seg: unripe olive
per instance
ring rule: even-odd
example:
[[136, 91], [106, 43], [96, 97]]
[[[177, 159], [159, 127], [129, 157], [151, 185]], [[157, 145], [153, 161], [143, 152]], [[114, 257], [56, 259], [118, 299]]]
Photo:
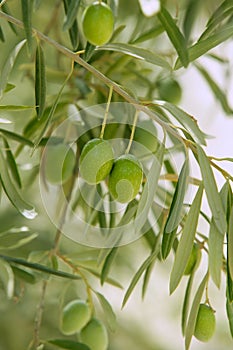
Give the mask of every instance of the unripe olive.
[[197, 244], [194, 244], [192, 248], [192, 251], [186, 266], [184, 274], [186, 275], [190, 275], [194, 268], [199, 264], [201, 256], [201, 251], [198, 246]]
[[55, 184], [60, 184], [66, 182], [72, 175], [75, 164], [75, 156], [74, 152], [70, 146], [62, 143], [57, 145], [50, 145], [46, 148], [45, 159], [45, 174], [46, 178], [50, 183]]
[[142, 166], [135, 156], [127, 154], [128, 155], [123, 155], [116, 159], [113, 165], [113, 167], [109, 177], [109, 190], [112, 197], [116, 200], [121, 203], [127, 203], [134, 199], [138, 193], [142, 182], [143, 174]]
[[182, 90], [180, 85], [175, 79], [168, 77], [170, 78], [162, 79], [158, 82], [157, 83], [159, 98], [163, 100], [167, 101], [171, 103], [176, 104], [180, 102], [182, 94]]
[[215, 316], [214, 312], [212, 308], [205, 304], [200, 304], [198, 313], [195, 326], [194, 336], [199, 340], [203, 342], [205, 342], [209, 341], [212, 337], [215, 331], [215, 327], [216, 323]]
[[92, 318], [86, 326], [81, 330], [80, 335], [80, 340], [84, 343], [89, 346], [91, 350], [106, 350], [108, 346], [108, 336], [107, 331], [105, 327], [101, 321], [96, 319], [97, 318]]
[[[158, 146], [158, 140], [156, 136], [157, 132], [156, 128], [151, 120], [144, 120], [137, 126], [135, 132], [134, 137], [134, 141], [141, 144], [145, 147], [151, 152], [153, 153], [157, 150]], [[141, 153], [137, 146], [137, 144], [133, 144], [133, 150], [137, 152]]]
[[103, 2], [95, 2], [87, 8], [84, 13], [82, 21], [83, 21], [83, 32], [86, 38], [91, 44], [99, 46], [104, 44], [108, 42], [112, 36], [114, 25], [114, 17], [112, 11], [108, 5]]
[[105, 140], [101, 139], [95, 138], [86, 143], [82, 150], [80, 157], [80, 173], [82, 177], [87, 183], [92, 184], [96, 184], [100, 182], [106, 178], [110, 172], [112, 168], [114, 156], [112, 148], [109, 142]]
[[90, 320], [91, 314], [91, 313], [90, 309], [88, 305], [85, 301], [79, 300], [78, 299], [70, 302], [65, 306], [62, 313], [61, 330], [64, 334], [68, 335], [73, 334], [80, 331], [88, 322]]

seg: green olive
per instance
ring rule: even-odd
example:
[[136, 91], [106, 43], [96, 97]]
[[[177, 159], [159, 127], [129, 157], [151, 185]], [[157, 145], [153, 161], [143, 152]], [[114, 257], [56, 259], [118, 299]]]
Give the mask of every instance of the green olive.
[[74, 152], [70, 146], [66, 144], [60, 144], [56, 145], [51, 145], [47, 146], [45, 156], [45, 175], [48, 181], [52, 184], [60, 184], [66, 182], [72, 175], [74, 169], [75, 163], [75, 156]]
[[114, 156], [112, 148], [109, 142], [105, 140], [96, 138], [91, 140], [83, 147], [80, 157], [80, 173], [82, 177], [87, 183], [92, 184], [96, 184], [104, 180], [109, 174], [112, 168]]
[[101, 321], [95, 318], [92, 318], [86, 326], [81, 330], [80, 335], [80, 340], [87, 345], [88, 345], [91, 350], [107, 350], [108, 344], [108, 336], [107, 331], [105, 327]]
[[178, 104], [180, 102], [182, 94], [182, 90], [180, 85], [174, 78], [168, 77], [170, 78], [162, 79], [159, 81], [157, 83], [159, 98], [163, 100], [167, 101], [174, 104]]
[[138, 193], [142, 182], [143, 174], [142, 166], [135, 156], [127, 154], [129, 155], [124, 155], [116, 159], [113, 165], [113, 167], [109, 177], [109, 190], [112, 197], [116, 200], [121, 203], [127, 203], [134, 199]]
[[80, 331], [89, 321], [91, 317], [91, 313], [90, 309], [88, 305], [85, 301], [79, 300], [78, 299], [72, 301], [65, 306], [62, 313], [61, 329], [62, 333], [66, 334], [67, 335], [73, 334]]
[[[141, 122], [140, 123], [136, 128], [134, 136], [134, 141], [142, 145], [147, 148], [150, 152], [155, 153], [158, 147], [158, 140], [156, 136], [157, 132], [156, 128], [151, 120], [145, 120]], [[141, 147], [140, 150], [137, 144], [133, 144], [132, 150], [138, 155], [142, 153], [142, 152], [145, 153], [145, 151], [141, 151]]]
[[185, 270], [184, 274], [186, 275], [190, 275], [195, 267], [196, 269], [197, 267], [200, 262], [201, 255], [201, 251], [196, 243], [195, 245], [194, 243], [192, 250], [192, 251], [187, 264]]
[[87, 8], [84, 13], [82, 21], [83, 28], [83, 32], [87, 40], [92, 44], [97, 46], [102, 45], [108, 42], [112, 36], [114, 25], [114, 17], [112, 11], [108, 5], [103, 2], [95, 2]]
[[205, 304], [200, 304], [198, 313], [195, 326], [194, 336], [199, 340], [203, 342], [206, 342], [210, 340], [214, 334], [215, 330], [216, 321], [214, 312], [212, 308]]

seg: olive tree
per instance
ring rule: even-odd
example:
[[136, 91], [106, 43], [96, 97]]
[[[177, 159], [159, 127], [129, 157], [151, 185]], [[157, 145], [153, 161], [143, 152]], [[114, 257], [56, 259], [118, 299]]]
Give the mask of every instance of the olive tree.
[[[121, 290], [122, 300], [116, 299], [123, 309], [137, 289], [141, 288], [142, 298], [149, 292], [156, 265], [164, 265], [170, 294], [181, 293], [183, 299], [179, 306], [181, 323], [180, 332], [184, 338], [184, 349], [191, 349], [193, 336], [203, 342], [209, 341], [218, 327], [215, 316], [219, 311], [209, 290], [211, 285], [215, 285], [214, 293], [225, 286], [225, 298], [222, 303], [229, 328], [226, 333], [233, 337], [233, 212], [232, 175], [222, 164], [233, 161], [227, 154], [223, 159], [208, 153], [205, 148], [211, 135], [200, 127], [191, 105], [187, 112], [182, 105], [182, 80], [189, 71], [193, 70], [200, 75], [222, 110], [222, 119], [233, 114], [226, 90], [209, 68], [213, 61], [223, 73], [233, 64], [219, 49], [231, 41], [233, 30], [233, 1], [167, 0], [101, 0], [94, 2], [90, 0], [1, 0], [0, 5], [1, 75], [0, 82], [0, 191], [1, 203], [0, 252], [1, 308], [0, 333], [0, 349], [59, 349], [100, 350], [126, 348], [160, 349], [160, 340], [152, 344], [145, 336], [141, 338], [136, 330], [128, 341], [111, 300], [116, 290]], [[195, 103], [201, 106], [206, 103], [205, 96]], [[192, 81], [189, 90], [184, 92], [192, 97]], [[219, 173], [222, 179], [221, 187], [217, 180]], [[199, 343], [199, 350], [206, 345]]]

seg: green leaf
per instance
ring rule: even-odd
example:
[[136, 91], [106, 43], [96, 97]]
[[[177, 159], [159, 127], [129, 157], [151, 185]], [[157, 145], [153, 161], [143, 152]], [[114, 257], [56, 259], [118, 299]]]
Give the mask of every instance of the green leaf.
[[26, 41], [25, 39], [23, 40], [17, 44], [10, 54], [3, 67], [2, 70], [0, 82], [0, 100], [2, 96], [5, 89], [7, 85], [8, 79], [8, 77], [13, 67], [18, 54], [24, 45]]
[[[79, 38], [78, 25], [77, 20], [75, 19], [72, 25], [69, 30], [69, 35], [72, 46], [74, 51], [77, 51], [79, 42]], [[66, 15], [69, 8], [69, 6], [72, 0], [63, 0], [63, 1], [64, 6], [65, 10]]]
[[36, 109], [38, 120], [42, 115], [43, 113], [45, 108], [46, 94], [46, 77], [45, 66], [44, 55], [43, 50], [40, 44], [38, 43], [36, 51], [35, 70], [35, 95]]
[[[11, 16], [12, 16], [11, 10], [10, 12], [8, 5], [6, 4], [8, 3], [4, 3], [1, 8], [3, 12]], [[9, 22], [8, 23], [9, 25], [14, 34], [18, 35], [16, 34], [18, 34], [16, 28], [16, 27], [13, 23]]]
[[15, 141], [19, 142], [21, 144], [26, 145], [30, 147], [33, 147], [33, 143], [29, 140], [22, 136], [15, 133], [11, 131], [0, 128], [0, 133], [1, 133], [6, 137]]
[[32, 4], [31, 0], [21, 0], [22, 19], [23, 20], [24, 28], [26, 36], [29, 52], [31, 52], [32, 48], [32, 18], [31, 20], [32, 14]]
[[4, 93], [6, 93], [12, 90], [16, 87], [14, 84], [8, 83], [7, 84], [4, 90]]
[[71, 28], [74, 23], [76, 19], [80, 3], [80, 0], [71, 0], [68, 5], [68, 7], [66, 15], [66, 19], [64, 23], [63, 28], [64, 31]]
[[228, 318], [229, 326], [232, 338], [233, 336], [233, 303], [231, 302], [230, 301], [227, 296], [226, 305], [227, 316]]
[[63, 349], [76, 350], [91, 350], [88, 346], [82, 343], [75, 341], [71, 340], [59, 339], [56, 339], [52, 340], [48, 340], [47, 343], [51, 344]]
[[24, 282], [32, 284], [36, 283], [36, 279], [35, 275], [25, 269], [23, 269], [13, 265], [11, 265], [12, 270], [15, 276], [21, 280], [26, 281]]
[[22, 110], [33, 109], [36, 107], [34, 106], [17, 105], [0, 105], [0, 110], [4, 110], [15, 111]]
[[0, 259], [7, 261], [7, 262], [16, 264], [24, 266], [50, 275], [54, 275], [60, 277], [69, 279], [74, 280], [79, 280], [80, 278], [79, 276], [61, 271], [59, 270], [55, 270], [40, 264], [36, 263], [29, 262], [26, 260], [20, 258], [16, 258], [0, 254]]
[[115, 332], [116, 330], [117, 323], [116, 318], [116, 316], [109, 302], [108, 301], [102, 294], [95, 291], [94, 291], [102, 307], [106, 317], [108, 325], [112, 332]]
[[118, 251], [118, 247], [113, 247], [110, 251], [106, 257], [106, 258], [103, 265], [101, 272], [101, 284], [103, 285], [107, 278], [109, 274], [110, 269], [114, 261]]
[[0, 28], [0, 40], [3, 42], [5, 42], [5, 39], [3, 31], [1, 25]]
[[97, 51], [102, 50], [114, 51], [131, 56], [137, 59], [148, 62], [166, 69], [171, 70], [169, 63], [160, 56], [151, 51], [138, 47], [129, 44], [121, 43], [112, 43], [106, 45], [97, 47], [96, 49]]
[[200, 129], [198, 126], [197, 121], [189, 114], [180, 108], [168, 102], [162, 101], [155, 101], [154, 103], [159, 106], [165, 109], [175, 117], [181, 125], [188, 129], [189, 133], [190, 132], [194, 139], [201, 143], [202, 145], [206, 145], [205, 136], [205, 135]]
[[159, 178], [161, 171], [165, 149], [164, 145], [165, 143], [165, 139], [164, 139], [155, 155], [155, 157], [148, 174], [146, 183], [143, 189], [143, 191], [139, 202], [137, 211], [135, 221], [134, 223], [136, 232], [140, 231], [144, 225], [147, 219], [149, 211], [154, 200], [154, 198], [158, 184]]
[[25, 245], [29, 243], [33, 240], [39, 236], [36, 233], [30, 234], [26, 231], [20, 231], [22, 232], [14, 231], [9, 231], [2, 234], [0, 234], [0, 249], [5, 251], [8, 250], [12, 250], [20, 247]]
[[[224, 235], [221, 234], [216, 227], [215, 223], [211, 219], [210, 227], [208, 243], [209, 251], [208, 257], [209, 259], [209, 265], [210, 277], [211, 275], [213, 281], [218, 288], [220, 288], [221, 280], [221, 274], [223, 262], [223, 253]], [[228, 191], [229, 187], [229, 183], [227, 182], [226, 181], [220, 192], [220, 196], [222, 201], [224, 211], [227, 212]]]
[[201, 4], [201, 0], [188, 0], [187, 3], [187, 5], [185, 9], [185, 13], [183, 23], [183, 31], [185, 36], [186, 42], [188, 42], [193, 26], [196, 22], [196, 18], [199, 12], [198, 13], [200, 2]]
[[10, 265], [5, 261], [0, 258], [0, 278], [2, 281], [7, 295], [8, 299], [12, 299], [14, 292], [14, 275]]
[[194, 333], [197, 316], [202, 297], [208, 278], [208, 274], [206, 274], [203, 279], [200, 285], [199, 286], [194, 298], [193, 302], [189, 316], [185, 334], [185, 350], [188, 350], [190, 346], [191, 340]]
[[169, 213], [165, 226], [163, 235], [162, 246], [162, 253], [163, 259], [166, 259], [170, 251], [176, 234], [177, 228], [182, 218], [182, 214], [184, 198], [187, 187], [188, 182], [189, 168], [189, 162], [188, 157], [184, 163], [179, 176], [175, 191], [173, 197]]
[[37, 215], [37, 214], [34, 207], [23, 200], [20, 195], [17, 191], [15, 187], [10, 178], [7, 167], [7, 162], [4, 157], [2, 152], [0, 149], [0, 179], [5, 192], [11, 202], [15, 207], [25, 218], [30, 219], [34, 219]]
[[9, 144], [5, 138], [3, 139], [4, 143], [6, 155], [7, 162], [13, 178], [20, 189], [22, 187], [21, 180], [17, 165], [14, 157], [10, 147]]
[[187, 67], [189, 63], [189, 59], [188, 52], [186, 45], [186, 41], [183, 35], [180, 30], [177, 26], [176, 23], [167, 10], [163, 7], [161, 7], [161, 11], [158, 13], [158, 17], [164, 28], [169, 38], [177, 52], [178, 55], [181, 62], [184, 67]]
[[159, 244], [154, 251], [142, 264], [134, 276], [125, 294], [122, 304], [122, 308], [124, 307], [133, 291], [139, 280], [142, 275], [150, 265], [157, 257], [157, 256], [159, 253], [160, 249]]
[[194, 199], [191, 207], [188, 213], [183, 229], [181, 238], [176, 251], [175, 259], [172, 270], [170, 278], [170, 293], [172, 294], [177, 287], [183, 275], [188, 262], [189, 258], [191, 254], [195, 236], [197, 227], [202, 198], [203, 190], [203, 186], [200, 186]]
[[185, 335], [187, 322], [189, 309], [191, 293], [193, 284], [194, 277], [194, 273], [191, 273], [190, 277], [189, 277], [185, 293], [184, 300], [182, 308], [182, 316], [181, 323], [183, 337]]
[[233, 206], [231, 209], [229, 221], [228, 240], [228, 248], [229, 246], [228, 253], [228, 261], [227, 261], [231, 278], [233, 281]]
[[156, 26], [146, 32], [145, 32], [140, 35], [135, 39], [131, 42], [129, 43], [131, 44], [135, 44], [133, 45], [144, 42], [148, 40], [153, 39], [159, 35], [164, 31], [164, 27], [161, 25], [156, 25]]
[[218, 85], [209, 74], [202, 66], [196, 64], [196, 68], [197, 67], [199, 71], [205, 79], [212, 91], [217, 101], [218, 100], [219, 101], [222, 107], [226, 114], [232, 114], [233, 112], [233, 110], [229, 105], [226, 94]]
[[[212, 35], [204, 40], [199, 41], [188, 49], [189, 55], [189, 61], [191, 62], [202, 56], [210, 50], [222, 43], [228, 39], [232, 36], [233, 28], [233, 24], [231, 23], [227, 23], [218, 30]], [[182, 64], [179, 58], [178, 58], [175, 64], [174, 70], [175, 69], [176, 70], [182, 67]]]
[[217, 186], [211, 166], [208, 158], [202, 148], [197, 144], [196, 145], [198, 153], [198, 158], [201, 171], [205, 189], [207, 198], [213, 217], [215, 223], [217, 228], [221, 234], [225, 234], [227, 228], [225, 215], [220, 196], [218, 192]]

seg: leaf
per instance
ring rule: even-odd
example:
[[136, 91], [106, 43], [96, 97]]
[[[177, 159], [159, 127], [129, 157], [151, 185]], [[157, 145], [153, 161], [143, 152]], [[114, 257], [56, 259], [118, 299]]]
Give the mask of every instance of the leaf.
[[186, 41], [183, 35], [180, 30], [177, 26], [176, 23], [167, 10], [163, 7], [161, 7], [161, 11], [157, 15], [165, 30], [166, 31], [169, 38], [177, 52], [178, 55], [181, 62], [184, 67], [187, 67], [189, 63], [189, 58], [188, 51], [186, 45]]
[[[224, 235], [221, 234], [216, 227], [215, 223], [211, 219], [210, 227], [208, 243], [209, 251], [208, 260], [209, 258], [209, 267], [210, 275], [213, 281], [218, 288], [220, 288], [221, 280], [221, 274], [223, 262], [223, 251]], [[227, 182], [226, 181], [220, 192], [220, 196], [222, 201], [224, 211], [227, 212], [228, 190], [229, 183]]]
[[[6, 232], [5, 234], [1, 234], [0, 237], [0, 249], [4, 249], [4, 251], [8, 250], [12, 250], [20, 247], [25, 245], [29, 243], [33, 240], [38, 237], [38, 233], [37, 235], [36, 233], [23, 235], [18, 232]], [[24, 237], [19, 237], [22, 235]]]
[[164, 152], [165, 154], [165, 149], [164, 145], [165, 143], [165, 139], [164, 139], [155, 155], [154, 160], [147, 176], [147, 180], [145, 185], [139, 202], [137, 211], [134, 224], [135, 226], [135, 231], [138, 232], [141, 230], [145, 223], [147, 219], [149, 211], [154, 200], [154, 198], [157, 188], [160, 174], [163, 162]]
[[4, 143], [7, 160], [8, 165], [11, 172], [12, 176], [19, 188], [21, 188], [22, 187], [20, 175], [18, 169], [16, 162], [9, 145], [6, 139], [4, 137]]
[[199, 71], [205, 79], [212, 91], [217, 101], [218, 100], [219, 101], [222, 107], [226, 114], [232, 114], [233, 112], [233, 110], [229, 105], [226, 94], [218, 85], [209, 74], [202, 66], [196, 64], [196, 68], [197, 67]]
[[112, 307], [108, 301], [102, 294], [97, 292], [98, 291], [94, 291], [102, 307], [104, 312], [109, 326], [112, 332], [115, 332], [116, 330], [117, 323], [116, 318], [116, 316], [112, 308]]
[[107, 278], [109, 274], [109, 272], [113, 262], [114, 262], [116, 255], [118, 251], [118, 247], [113, 247], [108, 254], [104, 262], [101, 272], [101, 280], [100, 280], [102, 285], [103, 285]]
[[[77, 51], [79, 42], [79, 38], [78, 25], [77, 20], [75, 19], [70, 29], [69, 30], [69, 35], [72, 46], [74, 51]], [[63, 0], [63, 3], [65, 10], [66, 15], [69, 7], [69, 5], [72, 0]]]
[[228, 228], [229, 226], [228, 235], [228, 261], [227, 261], [231, 278], [233, 281], [233, 208], [232, 206], [230, 214], [229, 223]]
[[10, 263], [12, 263], [25, 266], [32, 269], [43, 272], [44, 273], [54, 275], [60, 277], [66, 278], [74, 280], [79, 280], [80, 278], [79, 276], [61, 271], [59, 270], [55, 270], [40, 264], [36, 263], [29, 262], [26, 260], [20, 258], [16, 258], [0, 254], [0, 259], [2, 259]]
[[151, 51], [138, 47], [129, 44], [121, 43], [112, 43], [106, 45], [97, 47], [96, 49], [97, 51], [102, 50], [114, 51], [131, 56], [135, 58], [143, 61], [148, 62], [166, 69], [171, 70], [171, 68], [168, 62], [158, 55]]
[[45, 65], [43, 49], [39, 43], [37, 46], [36, 52], [35, 69], [35, 95], [36, 109], [38, 120], [42, 115], [43, 113], [45, 108], [46, 94], [46, 80]]
[[8, 77], [13, 67], [18, 54], [25, 43], [26, 41], [25, 39], [23, 40], [17, 44], [10, 54], [2, 69], [1, 77], [0, 82], [0, 100], [7, 85], [7, 83]]
[[205, 135], [200, 129], [198, 126], [197, 121], [190, 115], [180, 108], [168, 102], [162, 101], [155, 101], [154, 103], [159, 106], [166, 110], [170, 113], [177, 119], [179, 123], [189, 130], [193, 137], [203, 145], [206, 145], [205, 136]]
[[130, 44], [135, 44], [133, 45], [144, 42], [148, 40], [153, 39], [160, 35], [164, 31], [164, 27], [161, 25], [156, 25], [156, 26], [146, 32], [143, 33], [131, 42], [130, 43]]
[[187, 187], [188, 182], [189, 168], [189, 161], [190, 160], [186, 159], [181, 170], [176, 187], [173, 197], [167, 221], [165, 225], [162, 242], [162, 253], [163, 259], [166, 259], [171, 249], [175, 236], [177, 229], [181, 219], [183, 207], [184, 198]]
[[12, 90], [16, 87], [14, 84], [8, 83], [7, 84], [4, 90], [4, 93], [6, 93]]
[[1, 259], [0, 260], [0, 279], [2, 280], [8, 299], [12, 299], [14, 292], [14, 275], [12, 270], [9, 264], [5, 261]]
[[11, 265], [12, 270], [15, 276], [21, 280], [26, 281], [24, 282], [32, 284], [36, 283], [36, 279], [35, 275], [30, 272], [26, 270], [13, 265]]
[[34, 219], [37, 215], [37, 214], [34, 207], [23, 200], [20, 195], [17, 191], [15, 187], [10, 178], [7, 167], [7, 163], [5, 159], [1, 150], [0, 151], [0, 179], [5, 192], [11, 202], [15, 207], [25, 218], [30, 219]]
[[201, 303], [201, 299], [208, 279], [208, 274], [206, 274], [203, 279], [200, 285], [199, 286], [194, 298], [193, 302], [189, 316], [186, 330], [185, 335], [185, 349], [188, 350], [190, 346], [191, 340], [194, 333], [196, 321], [200, 303]]
[[30, 147], [33, 147], [33, 143], [29, 140], [22, 136], [15, 133], [11, 131], [0, 128], [0, 133], [1, 133], [8, 138], [9, 138], [20, 143], [21, 144], [26, 145]]
[[3, 42], [5, 42], [5, 39], [3, 31], [1, 25], [0, 28], [0, 40]]
[[[194, 61], [201, 56], [202, 56], [210, 50], [222, 43], [228, 39], [232, 36], [233, 28], [233, 24], [231, 23], [227, 23], [218, 30], [212, 35], [206, 39], [198, 42], [192, 46], [188, 49], [189, 55], [189, 60], [190, 62]], [[175, 69], [176, 70], [182, 67], [182, 64], [179, 58], [178, 58], [175, 64], [174, 70]]]
[[24, 28], [27, 40], [28, 48], [30, 53], [32, 49], [32, 23], [31, 19], [32, 15], [32, 11], [31, 0], [21, 0], [22, 19], [23, 20]]
[[159, 253], [160, 249], [159, 244], [154, 251], [142, 264], [134, 276], [125, 294], [122, 304], [122, 308], [124, 307], [133, 291], [138, 282], [140, 278], [144, 272], [156, 258]]
[[80, 3], [80, 0], [71, 0], [68, 6], [67, 12], [66, 15], [66, 21], [64, 22], [63, 29], [64, 31], [71, 28], [74, 23], [76, 19]]
[[191, 207], [188, 213], [183, 229], [181, 238], [179, 242], [178, 247], [176, 251], [175, 259], [171, 273], [170, 280], [170, 294], [172, 294], [177, 287], [183, 275], [188, 262], [189, 258], [191, 254], [195, 236], [197, 227], [202, 198], [203, 190], [203, 186], [200, 186], [194, 199]]
[[225, 215], [220, 196], [219, 195], [216, 182], [214, 176], [213, 171], [210, 165], [209, 159], [208, 158], [201, 147], [197, 144], [196, 144], [198, 155], [199, 164], [201, 171], [205, 189], [207, 198], [213, 217], [215, 223], [217, 228], [221, 234], [225, 233], [227, 228]]
[[187, 0], [187, 5], [185, 9], [185, 13], [183, 23], [183, 30], [186, 41], [187, 42], [188, 42], [193, 26], [196, 22], [196, 18], [199, 12], [198, 13], [199, 8], [198, 8], [201, 2], [201, 0], [189, 0], [188, 2]]
[[22, 110], [33, 109], [36, 107], [34, 106], [17, 105], [0, 105], [0, 110], [4, 110], [15, 111]]
[[233, 303], [229, 301], [229, 300], [227, 297], [226, 304], [226, 308], [227, 314], [231, 335], [233, 338]]
[[[4, 3], [1, 8], [3, 12], [11, 16], [12, 16], [11, 10], [10, 12], [8, 5], [6, 4], [8, 3]], [[16, 28], [16, 27], [13, 23], [9, 22], [8, 23], [9, 25], [14, 34], [18, 35], [16, 34], [18, 34]]]
[[188, 316], [189, 306], [190, 302], [191, 292], [193, 284], [194, 277], [194, 273], [191, 273], [190, 277], [189, 277], [185, 293], [184, 300], [182, 308], [182, 316], [181, 323], [183, 337], [185, 335], [187, 322]]
[[76, 350], [91, 350], [88, 346], [82, 343], [76, 341], [70, 340], [59, 339], [56, 339], [52, 340], [48, 340], [47, 343], [51, 344], [63, 349]]

